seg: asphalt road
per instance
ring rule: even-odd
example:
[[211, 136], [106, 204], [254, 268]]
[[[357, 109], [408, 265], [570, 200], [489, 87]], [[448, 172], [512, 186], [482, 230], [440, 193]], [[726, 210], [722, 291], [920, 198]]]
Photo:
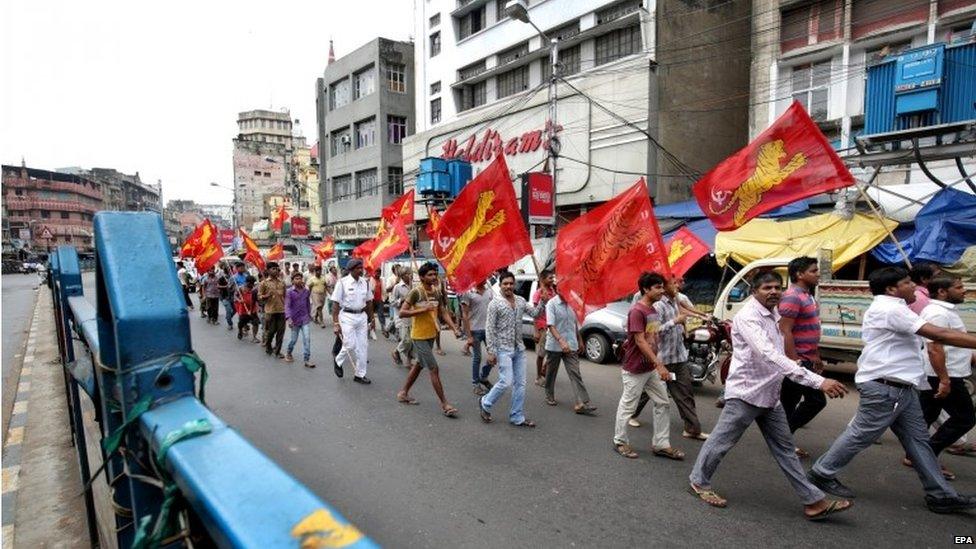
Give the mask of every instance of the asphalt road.
[[[686, 492], [687, 478], [700, 444], [680, 438], [681, 422], [672, 406], [672, 443], [689, 454], [685, 462], [670, 461], [650, 455], [650, 426], [630, 431], [641, 458], [627, 461], [611, 450], [613, 416], [620, 393], [619, 368], [583, 362], [582, 374], [600, 417], [577, 416], [570, 410], [571, 390], [563, 374], [557, 382], [558, 407], [545, 406], [541, 387], [527, 386], [526, 415], [539, 423], [537, 430], [512, 428], [504, 420], [509, 398], [500, 400], [492, 425], [481, 423], [469, 382], [470, 364], [451, 335], [444, 334], [446, 357], [439, 357], [447, 396], [462, 411], [459, 420], [442, 417], [425, 372], [412, 391], [420, 406], [404, 406], [393, 399], [407, 372], [390, 364], [388, 341], [370, 342], [370, 387], [334, 377], [330, 363], [331, 331], [313, 328], [313, 359], [320, 367], [312, 370], [268, 358], [257, 345], [239, 341], [223, 327], [209, 326], [193, 311], [190, 316], [194, 348], [209, 364], [208, 402], [216, 413], [381, 544], [392, 547], [608, 547], [708, 545], [717, 546], [946, 546], [958, 535], [976, 535], [976, 515], [937, 516], [926, 510], [916, 473], [900, 464], [902, 453], [895, 437], [888, 431], [880, 444], [861, 453], [841, 478], [860, 494], [853, 510], [824, 524], [804, 521], [800, 504], [770, 456], [756, 428], [751, 428], [725, 459], [715, 480], [715, 489], [730, 500], [728, 509], [712, 509]], [[796, 439], [816, 457], [826, 449], [854, 413], [857, 393], [831, 403]], [[960, 477], [953, 485], [963, 493], [976, 493], [976, 459], [946, 455], [945, 462]], [[698, 410], [706, 430], [715, 424], [719, 411], [712, 405], [720, 387], [708, 384], [698, 390]], [[85, 289], [92, 300], [90, 274]]]
[[2, 295], [0, 306], [4, 312], [0, 330], [0, 346], [0, 362], [2, 362], [2, 418], [3, 438], [6, 439], [6, 433], [16, 391], [18, 374], [28, 327], [28, 323], [37, 294], [35, 290], [38, 283], [37, 274], [6, 274], [0, 277], [0, 284]]

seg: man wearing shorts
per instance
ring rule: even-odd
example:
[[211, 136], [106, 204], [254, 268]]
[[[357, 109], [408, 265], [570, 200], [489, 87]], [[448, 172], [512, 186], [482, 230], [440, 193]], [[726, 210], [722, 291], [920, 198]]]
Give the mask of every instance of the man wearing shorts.
[[429, 262], [419, 267], [420, 286], [410, 291], [400, 309], [400, 318], [412, 318], [411, 336], [415, 358], [403, 387], [396, 397], [398, 402], [405, 404], [417, 404], [416, 400], [409, 396], [409, 392], [423, 368], [429, 369], [432, 386], [440, 402], [443, 415], [452, 418], [457, 418], [457, 409], [446, 400], [433, 348], [435, 339], [439, 330], [437, 322], [439, 316], [459, 338], [460, 332], [443, 305], [438, 287], [437, 264]]

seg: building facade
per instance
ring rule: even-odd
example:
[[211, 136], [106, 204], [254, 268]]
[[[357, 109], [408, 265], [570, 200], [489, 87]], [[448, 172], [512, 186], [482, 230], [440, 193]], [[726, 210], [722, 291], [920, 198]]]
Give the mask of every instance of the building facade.
[[31, 168], [3, 165], [2, 170], [2, 194], [4, 215], [4, 234], [10, 239], [26, 243], [29, 248], [35, 251], [48, 251], [62, 244], [75, 246], [81, 254], [93, 252], [93, 217], [97, 211], [104, 209], [104, 200], [101, 185], [91, 179], [77, 175]]
[[265, 208], [268, 194], [282, 195], [286, 194], [286, 181], [293, 145], [293, 124], [289, 110], [280, 111], [256, 110], [241, 112], [238, 116], [238, 134], [233, 140], [233, 158], [235, 219], [240, 226], [250, 228], [253, 223], [271, 214]]
[[374, 235], [355, 230], [362, 221], [377, 220], [382, 207], [403, 193], [403, 159], [402, 144], [406, 136], [415, 133], [414, 100], [414, 44], [377, 38], [350, 53], [330, 63], [316, 85], [319, 140], [317, 154], [318, 158], [321, 207], [325, 233], [343, 239], [360, 240]]
[[[555, 128], [560, 144], [555, 184], [560, 225], [621, 192], [642, 177], [647, 177], [651, 193], [660, 204], [686, 199], [697, 176], [746, 143], [749, 70], [748, 55], [734, 62], [716, 55], [723, 50], [749, 48], [749, 6], [748, 2], [690, 2], [663, 0], [532, 0], [526, 3], [528, 17], [547, 37], [559, 40], [559, 58]], [[504, 154], [512, 176], [546, 168], [546, 134], [550, 123], [548, 89], [551, 72], [549, 45], [532, 26], [506, 16], [504, 0], [435, 0], [417, 3], [415, 14], [415, 50], [418, 133], [408, 138], [404, 148], [404, 170], [414, 176], [421, 158], [434, 156], [470, 159], [476, 173], [498, 154]]]

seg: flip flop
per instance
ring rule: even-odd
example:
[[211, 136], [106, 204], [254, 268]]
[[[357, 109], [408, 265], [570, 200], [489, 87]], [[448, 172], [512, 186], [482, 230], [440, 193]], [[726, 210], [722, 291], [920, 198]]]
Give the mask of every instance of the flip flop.
[[673, 460], [680, 461], [684, 459], [685, 455], [681, 450], [676, 449], [671, 447], [664, 449], [654, 449], [653, 454], [660, 457], [664, 457]]
[[418, 405], [420, 401], [418, 401], [412, 397], [399, 393], [396, 398], [398, 402], [403, 404], [410, 405]]
[[443, 415], [450, 418], [458, 418], [458, 410], [452, 406], [448, 406], [448, 408], [442, 410]]
[[596, 416], [596, 412], [597, 408], [595, 407], [583, 405], [578, 407], [574, 408], [574, 412], [579, 415]]
[[631, 459], [635, 459], [638, 457], [638, 453], [634, 451], [630, 445], [626, 444], [615, 444], [614, 449], [618, 454], [626, 458]]
[[530, 428], [534, 428], [538, 425], [534, 422], [530, 420], [526, 419], [519, 423], [513, 423], [512, 425], [515, 427]]
[[821, 521], [833, 514], [842, 512], [847, 510], [854, 506], [852, 502], [845, 500], [831, 500], [825, 509], [813, 515], [805, 515], [808, 520], [813, 521]]
[[704, 489], [697, 487], [693, 484], [689, 485], [690, 492], [709, 505], [718, 508], [725, 508], [727, 505], [727, 501], [712, 490]]
[[555, 406], [558, 404], [556, 400], [555, 399], [550, 397], [546, 397], [545, 401], [547, 405], [551, 406]]

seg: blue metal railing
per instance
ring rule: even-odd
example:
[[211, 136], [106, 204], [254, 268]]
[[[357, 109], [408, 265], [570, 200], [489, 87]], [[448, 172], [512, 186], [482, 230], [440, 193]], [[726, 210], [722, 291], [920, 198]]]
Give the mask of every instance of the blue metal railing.
[[[376, 547], [375, 543], [216, 416], [203, 404], [206, 366], [192, 350], [187, 312], [159, 214], [102, 212], [95, 215], [96, 273], [96, 302], [94, 306], [85, 299], [77, 253], [73, 247], [60, 246], [50, 259], [50, 278], [61, 361], [64, 367], [73, 438], [84, 483], [108, 482], [111, 505], [96, 505], [92, 490], [85, 489], [91, 544], [103, 543], [125, 547], [184, 546], [187, 540], [210, 542], [222, 547]], [[95, 410], [102, 462], [93, 475], [87, 451], [82, 400], [88, 397]], [[97, 509], [112, 508], [112, 517], [99, 516]], [[87, 351], [75, 357], [75, 339]]]

